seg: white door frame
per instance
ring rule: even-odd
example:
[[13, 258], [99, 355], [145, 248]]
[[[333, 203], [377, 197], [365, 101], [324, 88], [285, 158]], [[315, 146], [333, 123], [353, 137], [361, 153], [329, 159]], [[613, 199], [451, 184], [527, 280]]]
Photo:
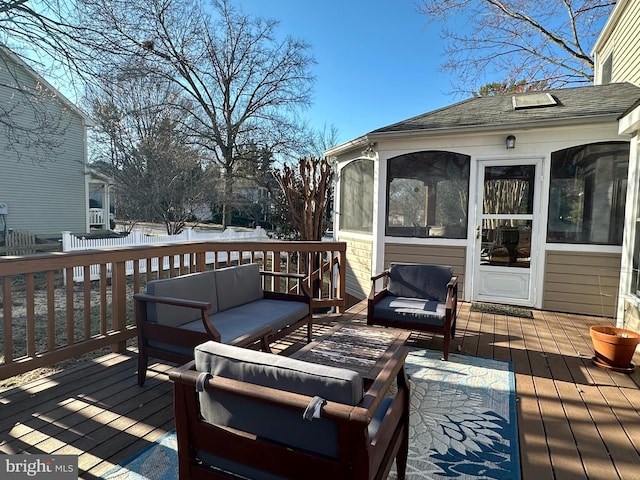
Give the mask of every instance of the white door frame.
[[[475, 200], [475, 215], [472, 233], [473, 245], [471, 285], [472, 300], [535, 307], [537, 299], [539, 266], [539, 256], [542, 246], [539, 233], [545, 219], [540, 202], [543, 185], [542, 184], [544, 161], [543, 157], [512, 157], [510, 158], [489, 158], [477, 160], [477, 168]], [[510, 218], [528, 220], [532, 222], [530, 264], [528, 269], [488, 266], [480, 266], [480, 260], [482, 241], [480, 233], [483, 219], [483, 208], [484, 180], [485, 167], [496, 166], [516, 166], [519, 165], [535, 165], [533, 207], [532, 215], [510, 215]], [[498, 285], [514, 285], [514, 295], [493, 293], [486, 288], [494, 282]], [[521, 295], [515, 290], [520, 288], [527, 293]]]

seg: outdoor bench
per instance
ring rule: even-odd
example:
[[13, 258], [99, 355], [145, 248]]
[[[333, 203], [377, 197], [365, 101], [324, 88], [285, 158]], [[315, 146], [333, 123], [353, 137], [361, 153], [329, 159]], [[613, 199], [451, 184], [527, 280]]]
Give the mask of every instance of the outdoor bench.
[[[269, 344], [306, 324], [308, 341], [311, 341], [312, 322], [311, 307], [311, 298], [302, 284], [303, 275], [274, 272], [261, 272], [257, 264], [253, 263], [147, 282], [147, 292], [135, 294], [135, 314], [138, 338], [138, 382], [140, 386], [144, 385], [149, 356], [181, 364], [194, 359], [194, 346], [210, 340], [242, 347], [257, 347], [269, 352]], [[263, 289], [262, 278], [266, 275], [287, 279], [296, 278], [301, 284], [302, 294], [274, 292]]]

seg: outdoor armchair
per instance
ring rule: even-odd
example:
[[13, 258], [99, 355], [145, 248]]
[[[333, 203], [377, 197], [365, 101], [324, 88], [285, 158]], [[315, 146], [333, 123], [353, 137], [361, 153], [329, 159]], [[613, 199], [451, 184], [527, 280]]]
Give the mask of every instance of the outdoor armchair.
[[[368, 300], [367, 321], [368, 325], [378, 325], [443, 334], [443, 356], [447, 361], [451, 340], [455, 336], [458, 290], [457, 279], [450, 266], [431, 265], [411, 263], [392, 263], [389, 269], [372, 277], [372, 287]], [[382, 281], [382, 288], [378, 291], [376, 285]]]
[[395, 459], [399, 478], [404, 479], [408, 448], [409, 386], [404, 367], [407, 348], [398, 349], [368, 389], [363, 390], [363, 378], [355, 371], [311, 363], [263, 352], [239, 348], [214, 342], [208, 342], [195, 348], [195, 361], [180, 368], [169, 371], [169, 377], [174, 383], [174, 403], [180, 479], [323, 479], [386, 479]]

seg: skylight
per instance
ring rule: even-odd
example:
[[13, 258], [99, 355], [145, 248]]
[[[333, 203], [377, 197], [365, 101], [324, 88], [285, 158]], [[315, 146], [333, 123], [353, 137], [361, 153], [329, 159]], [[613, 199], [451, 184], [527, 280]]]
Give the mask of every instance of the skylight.
[[556, 106], [557, 102], [550, 93], [539, 93], [515, 95], [512, 98], [514, 110], [526, 109], [543, 107]]

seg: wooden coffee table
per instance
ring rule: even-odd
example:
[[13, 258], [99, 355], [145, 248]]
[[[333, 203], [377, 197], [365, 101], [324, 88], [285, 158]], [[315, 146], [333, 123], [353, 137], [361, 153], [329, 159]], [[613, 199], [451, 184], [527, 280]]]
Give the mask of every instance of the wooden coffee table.
[[348, 324], [339, 324], [329, 332], [295, 352], [291, 357], [308, 362], [350, 369], [359, 372], [365, 380], [374, 380], [387, 362], [397, 350], [404, 347], [410, 335], [408, 331], [390, 328]]

